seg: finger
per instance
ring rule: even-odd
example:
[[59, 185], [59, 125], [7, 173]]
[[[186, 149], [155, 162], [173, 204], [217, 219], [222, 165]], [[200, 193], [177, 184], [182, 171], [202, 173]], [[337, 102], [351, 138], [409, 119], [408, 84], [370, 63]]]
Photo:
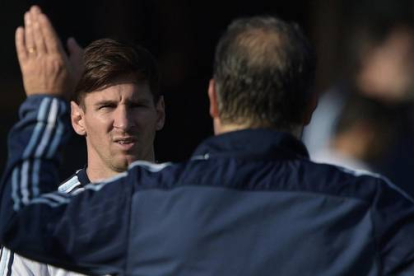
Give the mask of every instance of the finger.
[[43, 35], [39, 21], [39, 15], [41, 14], [40, 10], [37, 6], [33, 6], [30, 11], [32, 20], [33, 30], [33, 35], [35, 47], [38, 54], [46, 54], [47, 50], [45, 44]]
[[69, 51], [69, 61], [74, 71], [74, 75], [75, 81], [79, 80], [82, 74], [83, 70], [83, 55], [84, 51], [82, 47], [81, 48], [73, 37], [72, 37], [68, 39], [67, 43], [67, 47]]
[[83, 57], [83, 48], [79, 46], [79, 45], [73, 37], [70, 37], [67, 42], [67, 47], [69, 51], [70, 57], [72, 59], [80, 60], [81, 61]]
[[64, 51], [59, 39], [52, 25], [49, 20], [45, 14], [42, 13], [38, 15], [38, 21], [43, 34], [45, 45], [48, 52], [52, 52], [57, 53], [57, 52], [64, 53]]
[[33, 24], [30, 12], [26, 12], [24, 16], [25, 26], [24, 31], [25, 29], [25, 42], [27, 51], [31, 54], [35, 53], [35, 47], [33, 37]]
[[19, 27], [16, 29], [15, 38], [16, 50], [19, 62], [20, 63], [26, 59], [28, 54], [25, 43], [24, 36], [25, 31], [23, 27]]
[[42, 13], [42, 11], [40, 7], [36, 5], [34, 5], [30, 8], [33, 10], [33, 8], [36, 12], [41, 13]]

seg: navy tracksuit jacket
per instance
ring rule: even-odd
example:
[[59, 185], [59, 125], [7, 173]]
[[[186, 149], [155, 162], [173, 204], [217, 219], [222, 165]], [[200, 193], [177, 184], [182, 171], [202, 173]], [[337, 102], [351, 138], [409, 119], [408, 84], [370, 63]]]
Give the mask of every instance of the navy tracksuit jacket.
[[82, 192], [76, 195], [54, 192], [58, 183], [57, 172], [59, 149], [64, 143], [68, 128], [67, 105], [54, 97], [32, 96], [21, 107], [20, 120], [10, 133], [9, 148], [9, 162], [1, 183], [0, 235], [1, 243], [18, 253], [37, 260], [88, 274], [147, 275], [250, 275], [254, 276], [267, 275], [353, 275], [414, 275], [414, 202], [409, 196], [381, 178], [367, 175], [359, 175], [334, 166], [312, 163], [303, 144], [287, 134], [265, 129], [236, 131], [210, 138], [201, 144], [190, 161], [176, 164], [152, 164], [145, 162], [135, 162], [128, 171], [106, 182], [90, 185]]

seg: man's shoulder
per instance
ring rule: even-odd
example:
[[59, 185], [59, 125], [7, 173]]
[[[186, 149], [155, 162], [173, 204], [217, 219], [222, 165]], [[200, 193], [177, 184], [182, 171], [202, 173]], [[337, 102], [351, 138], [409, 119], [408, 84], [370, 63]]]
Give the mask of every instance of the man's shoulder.
[[[209, 156], [196, 156], [186, 162], [155, 164], [143, 161], [137, 161], [131, 164], [128, 175], [132, 178], [134, 183], [142, 188], [171, 189], [185, 186], [198, 187], [233, 188], [240, 190], [260, 190], [269, 192], [286, 191], [309, 193], [322, 196], [330, 196], [360, 200], [371, 206], [374, 202], [376, 197], [382, 194], [387, 194], [391, 191], [399, 197], [413, 201], [410, 196], [384, 177], [368, 171], [349, 169], [334, 165], [316, 163], [306, 158], [301, 158], [293, 160], [288, 160], [289, 164], [277, 165], [278, 169], [271, 169], [260, 162], [236, 162], [230, 166], [225, 162], [231, 162], [232, 158], [209, 158]], [[257, 183], [245, 179], [252, 179], [252, 174], [260, 174], [261, 181]], [[222, 167], [229, 168], [223, 172]], [[116, 177], [127, 176], [124, 174]], [[133, 172], [139, 172], [138, 176]]]
[[309, 160], [307, 162], [309, 167], [307, 171], [312, 171], [308, 175], [315, 180], [320, 179], [329, 190], [334, 190], [345, 196], [355, 197], [367, 201], [371, 204], [375, 201], [377, 197], [383, 194], [393, 193], [397, 195], [398, 197], [406, 199], [414, 203], [414, 199], [407, 193], [401, 189], [386, 177], [382, 175], [365, 170], [357, 170], [330, 164], [316, 163]]
[[[320, 192], [332, 190], [338, 190], [342, 186], [352, 186], [358, 184], [368, 184], [368, 186], [374, 186], [381, 181], [381, 176], [364, 171], [349, 170], [341, 167], [332, 165], [315, 163], [306, 158], [297, 158], [290, 160], [263, 160], [263, 162], [256, 160], [246, 160], [240, 163], [238, 158], [221, 158], [219, 155], [212, 158], [207, 154], [204, 156], [193, 156], [193, 158], [184, 162], [156, 164], [142, 161], [138, 161], [131, 164], [129, 172], [131, 177], [138, 186], [144, 185], [148, 188], [152, 186], [158, 188], [162, 187], [175, 188], [183, 185], [188, 186], [207, 186], [214, 185], [215, 187], [226, 186], [226, 188], [231, 188], [235, 185], [239, 189], [275, 191], [282, 187], [287, 189], [291, 189], [297, 191], [304, 190], [319, 190]], [[253, 174], [260, 174], [261, 183], [255, 183], [250, 187], [245, 180]], [[136, 175], [132, 176], [130, 172], [139, 172], [138, 180]], [[263, 166], [267, 161], [270, 166]], [[223, 167], [229, 168], [222, 171]], [[224, 181], [228, 178], [229, 181]]]

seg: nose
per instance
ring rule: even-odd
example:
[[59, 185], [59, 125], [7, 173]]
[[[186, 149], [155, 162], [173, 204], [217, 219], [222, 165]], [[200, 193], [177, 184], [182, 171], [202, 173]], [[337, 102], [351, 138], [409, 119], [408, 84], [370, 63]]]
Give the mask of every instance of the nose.
[[122, 105], [121, 105], [117, 107], [114, 113], [114, 124], [113, 122], [114, 127], [123, 130], [127, 130], [134, 126], [133, 122], [132, 117], [129, 110], [126, 106]]

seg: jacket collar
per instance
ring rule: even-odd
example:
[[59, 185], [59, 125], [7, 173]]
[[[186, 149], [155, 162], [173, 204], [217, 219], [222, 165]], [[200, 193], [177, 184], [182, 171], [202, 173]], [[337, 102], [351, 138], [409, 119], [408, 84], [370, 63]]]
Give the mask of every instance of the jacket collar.
[[246, 130], [234, 131], [208, 138], [198, 146], [194, 153], [193, 158], [196, 159], [208, 156], [209, 158], [220, 157], [229, 157], [253, 159], [295, 158], [309, 158], [309, 155], [305, 145], [290, 134], [269, 129], [248, 129]]
[[80, 183], [81, 183], [81, 186], [85, 186], [91, 183], [90, 179], [89, 179], [87, 174], [86, 172], [87, 166], [84, 167], [84, 168], [77, 171], [76, 174]]

